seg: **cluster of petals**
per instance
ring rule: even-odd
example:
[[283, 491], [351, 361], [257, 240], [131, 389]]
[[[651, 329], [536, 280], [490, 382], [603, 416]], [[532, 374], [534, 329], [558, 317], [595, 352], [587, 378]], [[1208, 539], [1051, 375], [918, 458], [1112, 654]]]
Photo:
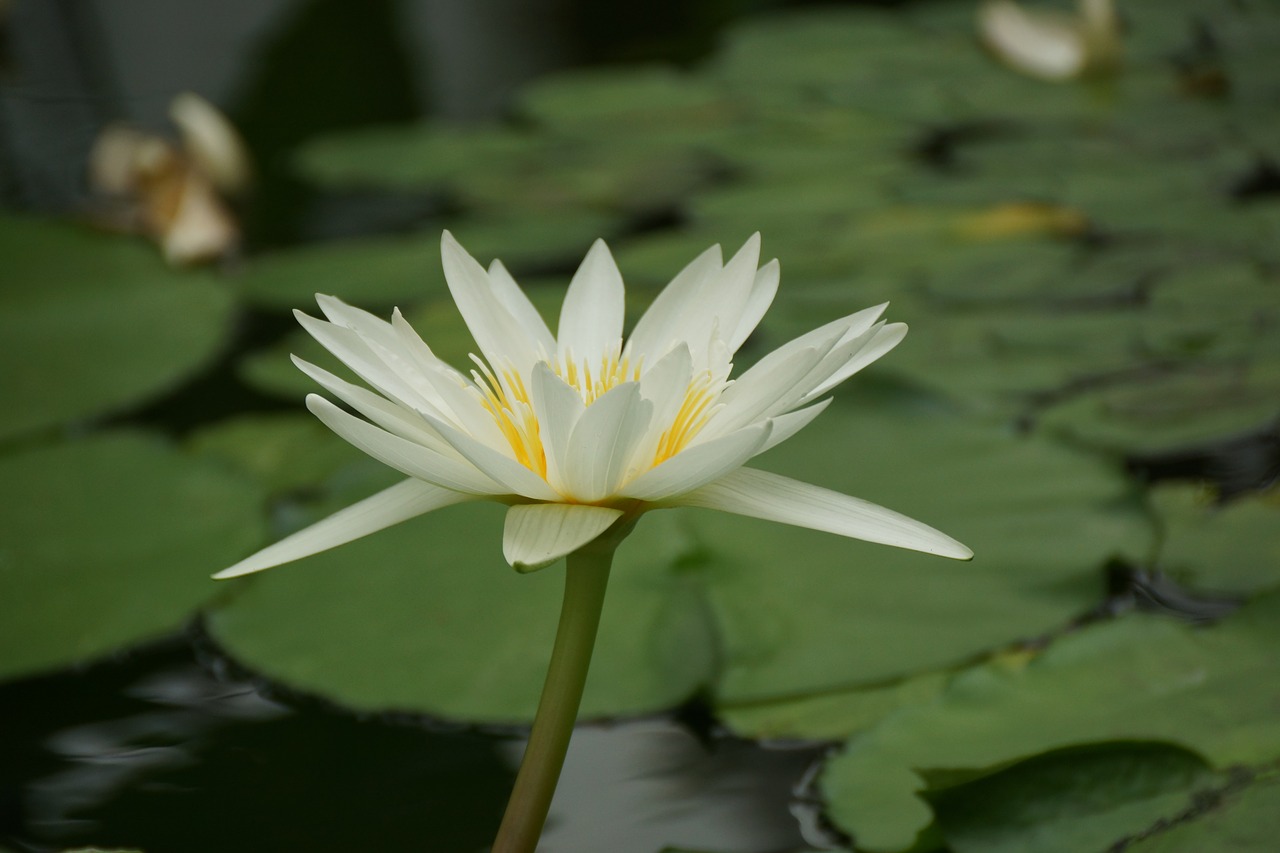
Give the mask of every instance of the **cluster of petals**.
[[907, 328], [881, 321], [882, 305], [831, 322], [775, 350], [734, 379], [731, 360], [771, 305], [780, 280], [777, 260], [759, 267], [759, 237], [755, 235], [725, 264], [717, 245], [698, 256], [661, 292], [624, 341], [624, 282], [604, 242], [596, 241], [569, 284], [555, 335], [501, 263], [482, 268], [446, 231], [442, 240], [443, 267], [451, 293], [478, 346], [474, 369], [465, 373], [441, 360], [396, 311], [388, 322], [327, 295], [316, 297], [325, 320], [297, 312], [301, 325], [368, 386], [356, 385], [299, 358], [294, 363], [350, 411], [315, 393], [307, 398], [308, 408], [338, 435], [409, 478], [274, 544], [217, 575], [230, 578], [314, 554], [441, 507], [484, 498], [509, 504], [504, 533], [504, 556], [519, 570], [542, 567], [590, 542], [614, 525], [657, 507], [704, 507], [962, 559], [972, 556], [967, 548], [944, 534], [884, 507], [743, 465], [798, 432], [830, 404], [826, 392], [896, 346]]

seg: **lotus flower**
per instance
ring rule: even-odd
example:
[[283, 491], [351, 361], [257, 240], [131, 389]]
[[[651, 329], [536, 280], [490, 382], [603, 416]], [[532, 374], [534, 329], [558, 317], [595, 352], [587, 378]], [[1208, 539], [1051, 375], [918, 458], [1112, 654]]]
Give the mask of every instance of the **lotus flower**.
[[754, 236], [725, 264], [716, 246], [698, 256], [661, 292], [624, 341], [624, 282], [605, 243], [596, 241], [571, 281], [554, 334], [499, 261], [485, 270], [446, 231], [441, 242], [448, 287], [480, 350], [468, 375], [443, 362], [396, 311], [389, 323], [328, 295], [316, 297], [327, 321], [296, 312], [301, 325], [370, 387], [359, 387], [295, 356], [297, 366], [362, 418], [317, 395], [307, 396], [307, 407], [331, 429], [361, 450], [409, 478], [282, 540], [215, 576], [226, 579], [311, 555], [444, 506], [486, 498], [507, 504], [503, 554], [520, 571], [540, 568], [588, 544], [617, 523], [627, 524], [647, 510], [684, 506], [703, 507], [961, 559], [973, 556], [965, 546], [920, 522], [856, 498], [743, 465], [798, 432], [829, 405], [828, 391], [899, 344], [907, 327], [880, 321], [883, 304], [833, 321], [782, 346], [733, 379], [732, 357], [756, 327], [774, 298], [780, 277], [777, 260], [758, 268], [759, 236]]

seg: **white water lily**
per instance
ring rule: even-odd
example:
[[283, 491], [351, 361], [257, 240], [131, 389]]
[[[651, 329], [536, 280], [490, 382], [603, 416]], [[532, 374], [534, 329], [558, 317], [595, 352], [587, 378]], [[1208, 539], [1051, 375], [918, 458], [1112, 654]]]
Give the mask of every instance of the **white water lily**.
[[624, 340], [624, 282], [605, 243], [596, 241], [570, 283], [555, 335], [504, 267], [496, 260], [486, 272], [446, 231], [441, 242], [447, 284], [480, 350], [468, 375], [441, 361], [396, 310], [389, 323], [330, 296], [316, 296], [327, 321], [296, 312], [304, 328], [370, 386], [361, 388], [295, 356], [296, 365], [362, 418], [313, 393], [306, 404], [329, 428], [363, 451], [409, 478], [276, 543], [215, 576], [227, 579], [311, 555], [441, 507], [484, 498], [507, 503], [503, 554], [519, 570], [543, 567], [650, 509], [685, 506], [703, 507], [961, 559], [973, 556], [968, 547], [919, 522], [865, 501], [743, 465], [799, 431], [827, 407], [826, 392], [896, 346], [907, 327], [881, 321], [882, 305], [849, 315], [793, 340], [731, 380], [732, 357], [755, 328], [774, 299], [780, 276], [777, 260], [759, 268], [759, 237], [754, 235], [726, 265], [717, 246], [701, 254], [669, 283]]

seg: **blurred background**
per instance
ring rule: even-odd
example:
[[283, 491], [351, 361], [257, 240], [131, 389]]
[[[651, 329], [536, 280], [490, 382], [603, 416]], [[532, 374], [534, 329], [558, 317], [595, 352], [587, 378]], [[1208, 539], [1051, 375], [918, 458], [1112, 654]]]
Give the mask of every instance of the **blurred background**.
[[290, 364], [291, 353], [334, 368], [291, 316], [328, 292], [384, 317], [398, 306], [440, 356], [463, 366], [474, 346], [447, 293], [437, 246], [446, 227], [483, 263], [500, 257], [550, 321], [591, 241], [606, 238], [627, 281], [630, 320], [694, 256], [717, 242], [731, 254], [756, 230], [783, 268], [780, 294], [735, 369], [819, 324], [880, 302], [912, 331], [898, 349], [844, 386], [822, 418], [759, 464], [889, 506], [944, 530], [975, 549], [970, 565], [695, 510], [649, 514], [620, 553], [584, 706], [544, 849], [753, 853], [812, 850], [925, 851], [1272, 850], [1279, 826], [1280, 588], [1280, 7], [1269, 0], [919, 0], [897, 3], [704, 2], [596, 5], [568, 0], [280, 0], [177, 3], [154, 0], [0, 0], [0, 815], [0, 850], [485, 850], [501, 815], [552, 643], [561, 569], [519, 577], [502, 563], [497, 506], [454, 507], [262, 576], [214, 584], [213, 571], [398, 479], [327, 432], [301, 406], [314, 385]]

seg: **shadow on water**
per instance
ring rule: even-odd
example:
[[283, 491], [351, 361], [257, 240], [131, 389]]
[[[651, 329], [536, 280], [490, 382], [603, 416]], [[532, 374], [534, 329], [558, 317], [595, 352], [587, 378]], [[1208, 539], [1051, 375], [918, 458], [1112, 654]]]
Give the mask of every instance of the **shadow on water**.
[[[0, 696], [0, 845], [41, 853], [88, 845], [139, 848], [151, 853], [219, 851], [484, 850], [498, 824], [523, 745], [519, 738], [442, 726], [407, 717], [364, 718], [307, 703], [292, 707], [264, 697], [247, 682], [214, 677], [201, 663], [189, 637], [177, 637], [86, 669], [4, 685]], [[806, 846], [791, 810], [795, 789], [819, 754], [817, 748], [777, 751], [729, 738], [702, 739], [672, 719], [653, 719], [579, 728], [541, 850], [600, 850], [646, 853], [674, 844], [745, 853], [762, 853]]]

